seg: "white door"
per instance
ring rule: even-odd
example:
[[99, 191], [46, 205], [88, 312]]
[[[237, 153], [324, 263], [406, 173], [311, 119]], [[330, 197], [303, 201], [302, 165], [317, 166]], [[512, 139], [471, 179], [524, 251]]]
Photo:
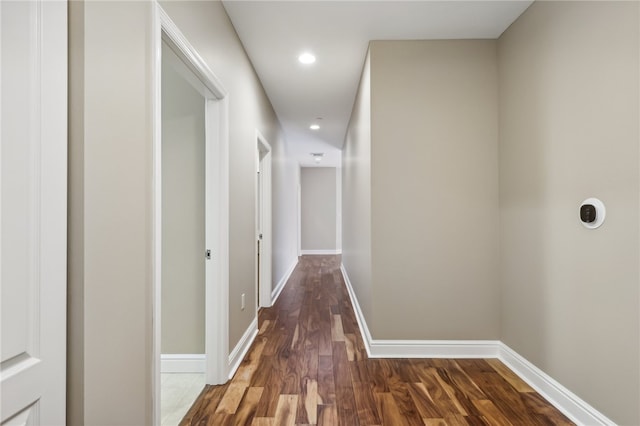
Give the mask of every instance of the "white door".
[[1, 196], [0, 295], [1, 305], [0, 424], [5, 425], [65, 425], [66, 371], [66, 256], [67, 129], [67, 4], [63, 1], [31, 0], [0, 2], [0, 49], [1, 145], [0, 154]]

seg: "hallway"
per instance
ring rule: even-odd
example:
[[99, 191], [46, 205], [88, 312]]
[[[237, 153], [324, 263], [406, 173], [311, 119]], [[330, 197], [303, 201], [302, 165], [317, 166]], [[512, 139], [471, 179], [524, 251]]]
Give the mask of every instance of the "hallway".
[[526, 425], [572, 424], [569, 420], [497, 360], [443, 359], [368, 359], [345, 285], [339, 268], [340, 256], [303, 256], [274, 307], [261, 310], [259, 317], [259, 333], [244, 361], [231, 381], [221, 386], [207, 386], [180, 425], [298, 425], [303, 424], [346, 425], [510, 425]]

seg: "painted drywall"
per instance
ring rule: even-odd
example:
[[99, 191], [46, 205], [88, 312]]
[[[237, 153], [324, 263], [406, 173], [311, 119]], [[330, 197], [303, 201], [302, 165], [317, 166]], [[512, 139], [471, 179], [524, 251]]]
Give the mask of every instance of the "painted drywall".
[[68, 115], [68, 176], [67, 277], [67, 399], [66, 409], [68, 426], [84, 425], [84, 267], [84, 113], [84, 2], [78, 1], [68, 3]]
[[498, 142], [497, 61], [495, 40], [447, 40], [443, 41], [375, 41], [370, 43], [371, 67], [371, 174], [373, 316], [368, 325], [374, 339], [498, 339], [500, 330], [500, 295], [498, 283]]
[[70, 80], [69, 245], [69, 393], [69, 424], [114, 425], [151, 424], [152, 382], [151, 228], [152, 220], [151, 195], [152, 124], [150, 62], [152, 55], [149, 42], [151, 31], [152, 2], [77, 2], [68, 2], [72, 17], [69, 22], [71, 76]]
[[[640, 377], [639, 258], [639, 49], [639, 6], [637, 2], [535, 2], [501, 37], [499, 43], [500, 107], [500, 171], [502, 326], [502, 341], [618, 424], [639, 424]], [[586, 230], [579, 221], [579, 205], [587, 197], [598, 197], [607, 207], [606, 222], [598, 230]]]
[[301, 172], [301, 251], [337, 251], [336, 234], [337, 236], [337, 172], [335, 167], [302, 167]]
[[345, 270], [350, 280], [364, 317], [367, 321], [372, 318], [371, 236], [371, 98], [370, 73], [370, 56], [367, 52], [360, 82], [346, 136], [342, 156], [342, 241], [342, 262]]
[[[70, 322], [69, 342], [70, 424], [115, 425], [152, 424], [152, 168], [152, 66], [154, 54], [151, 50], [153, 2], [106, 1], [74, 2], [69, 3], [74, 18], [69, 20], [71, 74], [79, 78], [70, 80], [70, 191], [69, 302]], [[233, 349], [256, 315], [253, 309], [240, 310], [240, 294], [246, 293], [248, 307], [255, 306], [255, 192], [254, 176], [256, 129], [261, 132], [272, 146], [274, 162], [274, 216], [295, 222], [297, 181], [288, 179], [296, 176], [296, 165], [284, 158], [286, 150], [280, 125], [230, 22], [220, 2], [170, 2], [162, 4], [229, 92], [230, 174], [230, 277], [229, 346]], [[284, 229], [282, 220], [274, 222], [274, 281], [278, 280], [297, 258], [295, 230]]]
[[[295, 210], [289, 210], [295, 203], [295, 181], [286, 181], [293, 173], [294, 164], [283, 158], [285, 154], [284, 137], [276, 115], [221, 3], [196, 1], [164, 1], [160, 4], [189, 40], [224, 86], [229, 94], [229, 151], [230, 237], [229, 330], [229, 347], [233, 349], [256, 316], [255, 310], [250, 308], [256, 306], [256, 275], [255, 204], [256, 200], [255, 169], [256, 129], [264, 136], [272, 148], [274, 185], [273, 190], [273, 217], [281, 216], [295, 218]], [[277, 282], [297, 258], [296, 239], [290, 239], [291, 231], [282, 227], [282, 221], [274, 221], [272, 230], [274, 243], [273, 282]], [[246, 304], [250, 309], [240, 310], [241, 294], [246, 294]]]
[[[163, 354], [203, 354], [205, 350], [205, 155], [205, 98], [183, 78], [169, 61], [168, 57], [175, 54], [163, 42], [162, 66], [162, 263], [161, 350]], [[176, 56], [174, 64], [179, 63]]]
[[272, 236], [273, 240], [272, 253], [272, 290], [285, 276], [298, 259], [298, 227], [296, 226], [299, 208], [297, 203], [299, 175], [299, 167], [295, 159], [287, 155], [287, 147], [285, 143], [272, 144]]

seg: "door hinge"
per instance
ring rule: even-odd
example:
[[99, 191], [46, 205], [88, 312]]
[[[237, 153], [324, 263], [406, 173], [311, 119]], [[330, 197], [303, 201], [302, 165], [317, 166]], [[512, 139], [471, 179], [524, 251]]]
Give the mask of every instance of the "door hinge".
[[263, 239], [263, 235], [264, 234], [260, 233], [258, 238], [260, 239], [258, 240], [262, 240]]
[[209, 261], [212, 257], [211, 250], [207, 249], [205, 253], [207, 261], [208, 259]]

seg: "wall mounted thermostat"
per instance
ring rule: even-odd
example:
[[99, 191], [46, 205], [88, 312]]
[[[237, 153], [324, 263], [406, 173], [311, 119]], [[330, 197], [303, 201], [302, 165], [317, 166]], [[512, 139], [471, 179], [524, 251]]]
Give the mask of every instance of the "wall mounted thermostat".
[[606, 211], [604, 204], [599, 199], [593, 198], [588, 198], [581, 203], [579, 215], [581, 222], [586, 228], [595, 229], [601, 226], [605, 219]]

